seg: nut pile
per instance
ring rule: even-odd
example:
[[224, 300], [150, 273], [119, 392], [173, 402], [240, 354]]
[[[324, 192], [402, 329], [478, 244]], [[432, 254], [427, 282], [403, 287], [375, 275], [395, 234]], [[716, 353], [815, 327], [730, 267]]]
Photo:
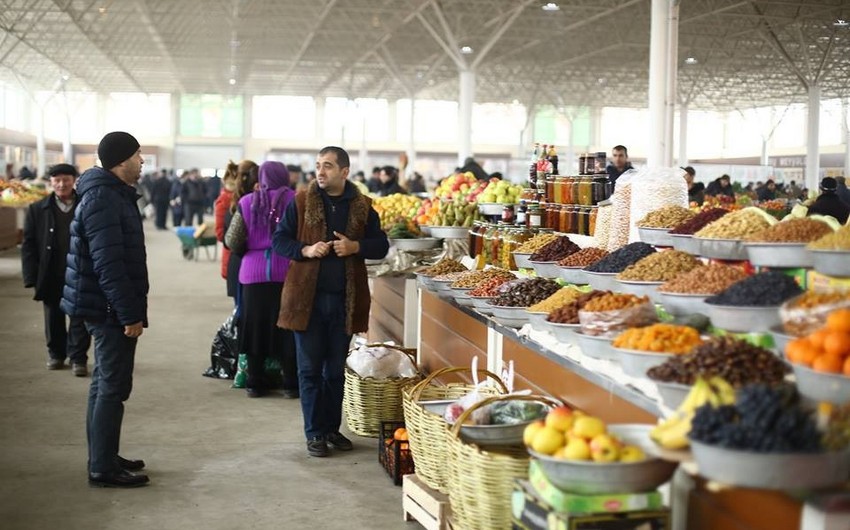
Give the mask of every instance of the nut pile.
[[753, 242], [792, 242], [805, 243], [814, 241], [828, 234], [834, 233], [832, 228], [824, 222], [808, 218], [796, 218], [781, 222], [757, 233], [750, 235], [746, 239]]
[[494, 305], [508, 307], [522, 307], [526, 308], [546, 299], [560, 289], [560, 285], [551, 280], [543, 278], [533, 278], [519, 283], [506, 292], [500, 294], [490, 302]]
[[721, 292], [733, 284], [746, 278], [747, 274], [743, 269], [733, 266], [718, 264], [712, 264], [707, 266], [700, 266], [686, 273], [679, 275], [663, 284], [657, 289], [661, 292], [683, 294], [690, 294], [713, 295]]
[[829, 304], [833, 304], [850, 300], [850, 292], [844, 291], [830, 291], [826, 292], [806, 291], [800, 296], [790, 301], [787, 306], [790, 309], [808, 309]]
[[463, 275], [470, 271], [459, 271], [455, 272], [450, 272], [437, 275], [433, 277], [433, 280], [439, 282], [453, 282], [459, 279]]
[[696, 329], [686, 326], [659, 323], [644, 327], [627, 329], [615, 338], [612, 345], [617, 348], [663, 353], [682, 354], [690, 352], [693, 347], [702, 343], [699, 333]]
[[530, 256], [530, 261], [557, 261], [577, 252], [581, 249], [566, 236], [560, 236]]
[[815, 250], [850, 250], [850, 225], [845, 225], [835, 232], [822, 237], [809, 244], [807, 248]]
[[728, 210], [720, 208], [712, 208], [702, 211], [692, 218], [676, 226], [670, 230], [670, 234], [692, 235], [704, 227], [729, 213]]
[[522, 253], [529, 253], [533, 254], [558, 238], [554, 233], [539, 233], [530, 239], [524, 242], [516, 248], [515, 252]]
[[499, 289], [506, 283], [515, 278], [513, 277], [504, 277], [498, 276], [480, 282], [474, 289], [469, 292], [469, 296], [478, 297], [493, 297], [499, 295]]
[[673, 228], [695, 217], [696, 213], [686, 208], [679, 206], [667, 206], [651, 212], [637, 222], [637, 227], [648, 228]]
[[697, 346], [688, 354], [670, 358], [662, 365], [651, 368], [647, 374], [652, 380], [692, 385], [698, 376], [708, 377], [717, 376], [721, 377], [737, 388], [752, 383], [775, 384], [782, 382], [791, 368], [770, 351], [753, 345], [746, 341], [727, 336], [713, 338]]
[[591, 300], [610, 293], [609, 291], [592, 290], [594, 291], [582, 294], [574, 301], [569, 303], [562, 307], [551, 312], [547, 318], [549, 322], [565, 324], [579, 324], [578, 312], [584, 308], [587, 303]]
[[612, 252], [604, 258], [586, 267], [586, 271], [605, 273], [618, 273], [623, 271], [630, 265], [651, 254], [656, 252], [655, 248], [651, 245], [641, 242], [634, 242]]
[[734, 284], [723, 291], [706, 299], [706, 303], [718, 305], [735, 306], [779, 306], [785, 301], [801, 294], [802, 290], [793, 278], [777, 271], [767, 271], [758, 273]]
[[584, 268], [600, 260], [609, 254], [606, 250], [594, 247], [588, 247], [566, 257], [558, 262], [558, 266], [569, 267], [577, 267]]
[[484, 270], [479, 270], [469, 271], [461, 274], [461, 276], [451, 284], [451, 288], [474, 288], [479, 284], [491, 278], [499, 277], [503, 277], [508, 280], [514, 279], [514, 275], [510, 272], [504, 269], [494, 268]]
[[437, 263], [420, 272], [422, 275], [434, 277], [443, 274], [451, 272], [463, 272], [468, 270], [459, 262], [450, 258], [443, 258]]
[[583, 310], [590, 312], [600, 312], [618, 310], [639, 306], [650, 302], [648, 297], [644, 296], [639, 297], [635, 295], [622, 293], [608, 293], [603, 296], [597, 297], [591, 300], [584, 306]]
[[701, 265], [700, 260], [685, 252], [674, 250], [668, 250], [652, 254], [627, 267], [624, 271], [617, 275], [617, 279], [636, 281], [656, 281], [661, 282], [670, 280], [682, 273], [688, 272]]
[[764, 216], [752, 210], [745, 209], [730, 213], [715, 221], [709, 224], [694, 234], [696, 237], [715, 239], [743, 239], [750, 235], [761, 231], [771, 226]]
[[552, 295], [544, 300], [529, 307], [528, 312], [540, 312], [549, 313], [570, 303], [578, 299], [578, 297], [583, 293], [572, 287], [563, 287], [557, 291]]

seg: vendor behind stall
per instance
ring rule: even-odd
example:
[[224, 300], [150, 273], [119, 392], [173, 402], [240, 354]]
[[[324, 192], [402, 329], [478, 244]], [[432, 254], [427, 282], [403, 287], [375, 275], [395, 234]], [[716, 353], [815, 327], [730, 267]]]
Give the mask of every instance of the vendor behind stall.
[[847, 219], [850, 214], [850, 207], [841, 200], [837, 194], [837, 180], [831, 177], [826, 177], [821, 181], [820, 186], [821, 193], [812, 205], [808, 209], [807, 215], [819, 214], [832, 216], [842, 224], [846, 223]]

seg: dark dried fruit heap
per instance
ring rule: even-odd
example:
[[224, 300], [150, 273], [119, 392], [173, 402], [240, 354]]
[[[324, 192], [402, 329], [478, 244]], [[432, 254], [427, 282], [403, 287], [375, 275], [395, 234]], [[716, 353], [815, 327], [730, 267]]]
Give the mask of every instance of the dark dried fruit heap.
[[778, 306], [787, 300], [799, 295], [803, 292], [794, 279], [780, 272], [774, 271], [769, 271], [756, 274], [734, 284], [718, 294], [706, 299], [706, 303], [717, 305], [734, 306]]
[[633, 242], [611, 253], [599, 261], [588, 266], [585, 270], [593, 272], [606, 273], [618, 273], [623, 271], [630, 265], [651, 254], [656, 252], [655, 248], [651, 245], [641, 242]]
[[494, 305], [508, 307], [529, 307], [549, 297], [561, 288], [559, 284], [551, 280], [543, 278], [534, 278], [529, 280], [519, 283], [506, 292], [502, 293], [490, 302]]

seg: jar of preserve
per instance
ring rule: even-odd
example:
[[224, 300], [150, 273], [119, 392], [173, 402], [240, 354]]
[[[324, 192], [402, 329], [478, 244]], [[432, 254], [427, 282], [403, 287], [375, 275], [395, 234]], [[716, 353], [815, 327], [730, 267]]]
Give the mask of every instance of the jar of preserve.
[[474, 221], [473, 225], [469, 231], [468, 242], [468, 254], [471, 258], [475, 258], [480, 253], [479, 242], [482, 241], [483, 233], [480, 231], [484, 223], [481, 221]]
[[587, 235], [591, 236], [595, 235], [596, 226], [596, 222], [598, 214], [598, 207], [592, 207], [590, 211], [589, 217], [588, 228], [588, 233]]
[[577, 228], [575, 233], [581, 235], [587, 235], [588, 221], [588, 213], [586, 208], [577, 208], [578, 212], [577, 213]]
[[539, 229], [543, 227], [543, 210], [538, 206], [529, 209], [528, 214], [528, 224], [529, 228], [535, 229]]
[[592, 185], [592, 179], [589, 177], [581, 177], [579, 184], [579, 201], [576, 203], [583, 206], [588, 206], [592, 204], [592, 195], [591, 191]]

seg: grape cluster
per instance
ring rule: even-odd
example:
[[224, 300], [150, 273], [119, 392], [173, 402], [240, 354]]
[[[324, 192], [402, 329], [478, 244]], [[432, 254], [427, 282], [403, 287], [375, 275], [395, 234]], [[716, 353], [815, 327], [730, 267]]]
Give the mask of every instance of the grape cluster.
[[708, 405], [698, 408], [692, 422], [690, 437], [704, 443], [721, 447], [767, 453], [786, 452], [817, 452], [821, 450], [820, 434], [810, 411], [801, 407], [796, 390], [789, 386], [772, 387], [763, 385], [750, 385], [738, 391], [736, 404], [732, 406], [712, 407]]

